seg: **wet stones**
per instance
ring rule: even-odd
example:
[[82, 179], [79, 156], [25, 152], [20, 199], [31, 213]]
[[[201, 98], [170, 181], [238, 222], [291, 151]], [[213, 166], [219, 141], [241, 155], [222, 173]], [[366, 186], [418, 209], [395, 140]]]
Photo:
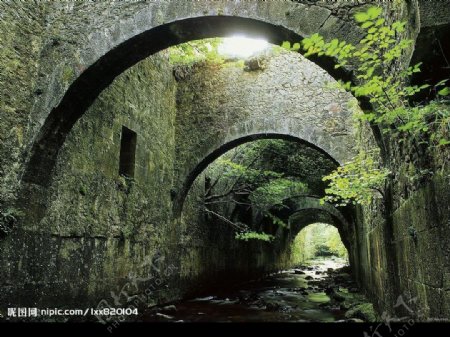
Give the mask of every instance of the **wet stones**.
[[281, 309], [281, 305], [277, 303], [266, 303], [266, 311], [279, 311]]
[[164, 307], [163, 307], [161, 311], [161, 312], [168, 313], [172, 313], [177, 311], [177, 309], [175, 305], [169, 305]]
[[345, 317], [351, 319], [359, 319], [366, 322], [373, 322], [377, 320], [377, 316], [374, 310], [372, 303], [362, 303], [355, 306], [346, 312]]
[[156, 316], [167, 320], [171, 320], [175, 317], [171, 316], [161, 313], [156, 313]]

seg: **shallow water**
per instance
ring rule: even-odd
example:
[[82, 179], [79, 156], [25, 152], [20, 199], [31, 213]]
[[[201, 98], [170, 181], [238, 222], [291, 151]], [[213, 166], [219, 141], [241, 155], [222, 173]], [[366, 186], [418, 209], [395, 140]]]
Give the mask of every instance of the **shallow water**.
[[[158, 310], [150, 312], [142, 317], [146, 321], [199, 322], [316, 322], [331, 322], [344, 319], [345, 311], [324, 292], [323, 286], [318, 285], [319, 281], [326, 281], [329, 277], [328, 272], [345, 266], [345, 261], [338, 259], [320, 259], [309, 262], [309, 266], [304, 266], [295, 273], [294, 269], [285, 271], [265, 278], [261, 280], [242, 285], [239, 290], [233, 290], [228, 293], [220, 292], [205, 297], [186, 300], [175, 304], [176, 308]], [[347, 293], [348, 289], [341, 286], [337, 288], [342, 293]]]

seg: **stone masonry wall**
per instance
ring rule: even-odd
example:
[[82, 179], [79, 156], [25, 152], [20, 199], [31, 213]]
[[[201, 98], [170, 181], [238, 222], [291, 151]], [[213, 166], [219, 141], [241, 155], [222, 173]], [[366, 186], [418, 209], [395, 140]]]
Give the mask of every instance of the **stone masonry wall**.
[[[47, 210], [42, 220], [37, 221], [30, 210], [26, 221], [12, 235], [1, 241], [2, 289], [0, 302], [14, 304], [25, 303], [42, 306], [56, 303], [67, 306], [100, 300], [101, 296], [111, 299], [110, 293], [127, 282], [131, 271], [141, 278], [150, 272], [144, 261], [153, 259], [170, 240], [171, 203], [170, 196], [174, 157], [175, 82], [172, 76], [172, 70], [164, 54], [145, 60], [119, 77], [111, 87], [101, 95], [83, 119], [79, 121], [68, 137], [60, 154], [48, 200], [42, 200]], [[137, 133], [136, 165], [134, 180], [130, 181], [119, 175], [119, 159], [122, 125]], [[126, 289], [131, 294], [138, 289]]]
[[178, 81], [177, 103], [178, 109], [176, 125], [176, 191], [183, 194], [182, 188], [189, 184], [185, 177], [191, 177], [203, 160], [228, 143], [235, 142], [245, 137], [266, 134], [288, 135], [295, 139], [305, 141], [321, 149], [336, 161], [342, 163], [351, 159], [354, 154], [354, 138], [352, 114], [358, 103], [351, 95], [343, 90], [333, 87], [336, 83], [333, 78], [319, 67], [299, 54], [282, 51], [259, 60], [260, 66], [252, 71], [236, 62], [230, 62], [223, 65], [211, 64], [177, 68], [176, 73]]
[[[412, 194], [393, 212], [391, 225], [372, 209], [367, 210], [364, 214], [360, 213], [360, 221], [356, 227], [358, 231], [359, 259], [357, 265], [359, 281], [376, 304], [380, 313], [384, 312], [394, 317], [408, 317], [420, 320], [431, 319], [448, 319], [450, 315], [449, 283], [448, 279], [450, 270], [449, 259], [449, 245], [448, 238], [450, 234], [449, 220], [450, 216], [449, 202], [450, 188], [448, 172], [444, 175], [438, 174], [421, 188]], [[408, 307], [396, 304], [398, 299], [403, 299]]]

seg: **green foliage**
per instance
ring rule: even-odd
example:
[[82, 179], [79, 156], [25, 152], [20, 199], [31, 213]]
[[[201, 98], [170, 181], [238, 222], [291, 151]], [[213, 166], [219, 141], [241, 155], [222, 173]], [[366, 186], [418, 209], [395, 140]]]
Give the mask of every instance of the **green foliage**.
[[383, 190], [386, 179], [390, 172], [385, 168], [379, 168], [376, 159], [378, 153], [374, 152], [367, 152], [361, 151], [353, 160], [338, 168], [330, 174], [323, 178], [324, 181], [329, 181], [329, 186], [326, 190], [326, 195], [320, 202], [330, 202], [342, 206], [349, 204], [356, 204], [367, 205], [371, 203], [375, 194], [383, 195]]
[[240, 186], [245, 185], [249, 193], [249, 198], [253, 203], [253, 205], [261, 209], [267, 209], [273, 206], [281, 203], [283, 199], [296, 195], [305, 193], [309, 190], [307, 185], [294, 177], [286, 176], [281, 166], [277, 172], [264, 167], [267, 162], [267, 158], [262, 156], [268, 154], [267, 150], [271, 148], [276, 151], [280, 150], [280, 143], [284, 143], [277, 140], [262, 140], [253, 143], [240, 146], [238, 155], [232, 158], [225, 156], [218, 159], [215, 164], [216, 175], [220, 172], [221, 177], [236, 182]]
[[260, 233], [253, 231], [248, 231], [246, 232], [236, 233], [234, 237], [238, 240], [246, 241], [251, 240], [257, 240], [269, 242], [273, 240], [274, 236], [264, 233]]
[[401, 131], [406, 131], [420, 140], [420, 144], [426, 144], [438, 147], [450, 144], [450, 105], [436, 101], [424, 106], [414, 107], [403, 110], [399, 113], [404, 123], [397, 128]]
[[284, 199], [294, 196], [304, 194], [308, 189], [304, 183], [284, 178], [279, 178], [271, 180], [264, 184], [256, 188], [250, 195], [250, 199], [255, 207], [266, 212], [275, 206], [281, 205]]
[[[426, 89], [431, 90], [430, 85], [407, 85], [411, 76], [420, 71], [420, 63], [401, 71], [392, 71], [393, 67], [412, 46], [413, 40], [400, 38], [405, 32], [406, 22], [397, 21], [388, 25], [382, 16], [383, 10], [379, 7], [371, 7], [366, 11], [355, 14], [355, 20], [366, 34], [356, 46], [337, 39], [326, 41], [320, 34], [315, 34], [301, 41], [301, 49], [305, 52], [305, 56], [325, 56], [332, 57], [337, 61], [335, 69], [352, 64], [357, 66], [354, 71], [358, 83], [347, 82], [338, 84], [342, 88], [351, 92], [357, 97], [366, 97], [375, 109], [354, 115], [356, 119], [379, 124], [385, 132], [392, 132], [400, 138], [400, 142], [407, 137], [415, 142], [433, 147], [449, 146], [450, 138], [449, 106], [438, 101], [424, 106], [410, 106], [411, 98], [418, 93]], [[343, 205], [350, 203], [367, 204], [371, 202], [375, 190], [383, 194], [384, 182], [389, 172], [385, 169], [379, 168], [373, 155], [361, 151], [353, 160], [324, 178], [330, 183], [325, 200]], [[450, 95], [450, 87], [446, 86], [447, 79], [434, 85], [437, 95], [442, 98]], [[291, 50], [298, 50], [286, 41], [282, 46]]]
[[304, 144], [293, 142], [289, 142], [279, 139], [269, 141], [265, 140], [258, 141], [254, 144], [255, 148], [260, 154], [255, 164], [258, 168], [265, 170], [270, 170], [279, 173], [283, 173], [284, 177], [288, 177], [293, 180], [300, 181], [308, 187], [309, 193], [316, 195], [321, 195], [326, 186], [321, 177], [328, 174], [336, 168], [336, 164], [330, 159], [316, 150], [311, 148]]
[[268, 170], [255, 169], [239, 163], [232, 161], [231, 159], [222, 157], [217, 160], [218, 164], [223, 166], [223, 177], [231, 179], [240, 179], [246, 182], [246, 184], [252, 185], [257, 185], [262, 183], [271, 179], [279, 179], [282, 175], [279, 173]]
[[315, 247], [316, 248], [315, 255], [321, 257], [323, 257], [332, 256], [333, 254], [329, 246], [324, 244], [320, 244]]
[[209, 39], [206, 39], [191, 41], [169, 48], [169, 61], [173, 64], [182, 65], [186, 65], [196, 63], [202, 61], [207, 61], [211, 63], [221, 64], [224, 63], [224, 59], [218, 52], [218, 47], [223, 40], [220, 38], [213, 38]]
[[348, 255], [347, 250], [341, 240], [338, 230], [333, 226], [322, 223], [316, 223], [305, 227], [299, 232], [292, 243], [291, 252], [291, 258], [294, 263], [304, 263], [311, 259], [313, 259], [318, 256], [336, 256], [341, 258], [348, 259]]
[[[284, 208], [283, 201], [289, 197], [308, 193], [309, 189], [307, 184], [295, 177], [290, 176], [283, 172], [282, 161], [278, 165], [278, 150], [284, 149], [279, 140], [261, 140], [242, 145], [222, 156], [209, 166], [206, 173], [210, 181], [205, 196], [206, 213], [221, 219], [221, 221], [229, 224], [240, 233], [236, 238], [241, 239], [262, 239], [260, 235], [249, 235], [254, 232], [236, 219], [229, 219], [229, 205], [250, 209], [268, 219], [274, 224], [283, 227], [287, 226], [285, 222], [274, 214], [278, 210]], [[273, 162], [277, 172], [269, 169]], [[290, 147], [284, 143], [285, 148]], [[247, 219], [241, 222], [246, 223]]]
[[381, 320], [380, 319], [377, 315], [376, 311], [375, 311], [372, 303], [366, 303], [358, 304], [354, 306], [349, 310], [345, 313], [345, 317], [348, 318], [356, 318], [361, 319], [366, 322], [378, 322]]
[[340, 237], [339, 233], [336, 228], [335, 230], [332, 234], [328, 236], [326, 241], [325, 243], [329, 248], [331, 253], [336, 256], [347, 259], [348, 258], [348, 254], [347, 250]]
[[[423, 90], [431, 88], [429, 84], [407, 86], [410, 76], [420, 71], [420, 63], [399, 72], [392, 71], [392, 66], [401, 58], [403, 53], [412, 47], [413, 40], [399, 38], [405, 31], [406, 22], [397, 21], [391, 24], [386, 24], [385, 19], [381, 17], [383, 8], [371, 7], [365, 12], [356, 13], [355, 19], [366, 34], [357, 46], [335, 39], [327, 43], [321, 35], [315, 34], [301, 42], [301, 46], [307, 57], [313, 55], [334, 57], [337, 62], [336, 68], [342, 67], [351, 63], [357, 65], [355, 73], [358, 83], [340, 83], [341, 87], [351, 92], [357, 97], [367, 97], [376, 109], [355, 116], [360, 119], [377, 123], [389, 129], [395, 129], [424, 141], [423, 133], [431, 130], [435, 141], [431, 145], [446, 144], [445, 140], [441, 142], [441, 134], [428, 126], [427, 119], [428, 115], [421, 111], [424, 107], [410, 107], [410, 98]], [[440, 81], [434, 88], [440, 96], [450, 96], [450, 87], [445, 86], [446, 81]], [[435, 114], [431, 117], [437, 124], [441, 123], [442, 115]], [[293, 49], [288, 42], [282, 45]], [[427, 109], [428, 114], [434, 111]]]
[[272, 223], [281, 227], [288, 228], [288, 225], [280, 218], [274, 215], [270, 212], [266, 212], [266, 214], [265, 215], [269, 217], [271, 219]]
[[[308, 193], [308, 187], [303, 182], [284, 177], [282, 173], [272, 171], [259, 168], [253, 168], [249, 166], [238, 163], [228, 158], [221, 158], [217, 160], [217, 165], [222, 165], [222, 177], [235, 182], [234, 187], [237, 192], [245, 193], [253, 208], [259, 211], [272, 219], [274, 223], [283, 226], [287, 226], [284, 222], [271, 213], [271, 209], [282, 207], [283, 201], [287, 198], [298, 195]], [[248, 147], [246, 156], [259, 150], [254, 147]]]
[[450, 87], [444, 87], [444, 88], [438, 91], [438, 94], [442, 96], [446, 96], [450, 95]]

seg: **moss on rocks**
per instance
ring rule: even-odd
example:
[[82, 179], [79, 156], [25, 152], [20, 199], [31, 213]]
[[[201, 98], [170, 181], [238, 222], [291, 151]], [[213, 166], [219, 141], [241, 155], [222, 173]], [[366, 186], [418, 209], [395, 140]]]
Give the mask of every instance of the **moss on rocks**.
[[348, 318], [355, 318], [360, 319], [366, 322], [376, 322], [378, 319], [377, 315], [375, 311], [372, 303], [363, 303], [355, 306], [346, 312], [345, 317]]

